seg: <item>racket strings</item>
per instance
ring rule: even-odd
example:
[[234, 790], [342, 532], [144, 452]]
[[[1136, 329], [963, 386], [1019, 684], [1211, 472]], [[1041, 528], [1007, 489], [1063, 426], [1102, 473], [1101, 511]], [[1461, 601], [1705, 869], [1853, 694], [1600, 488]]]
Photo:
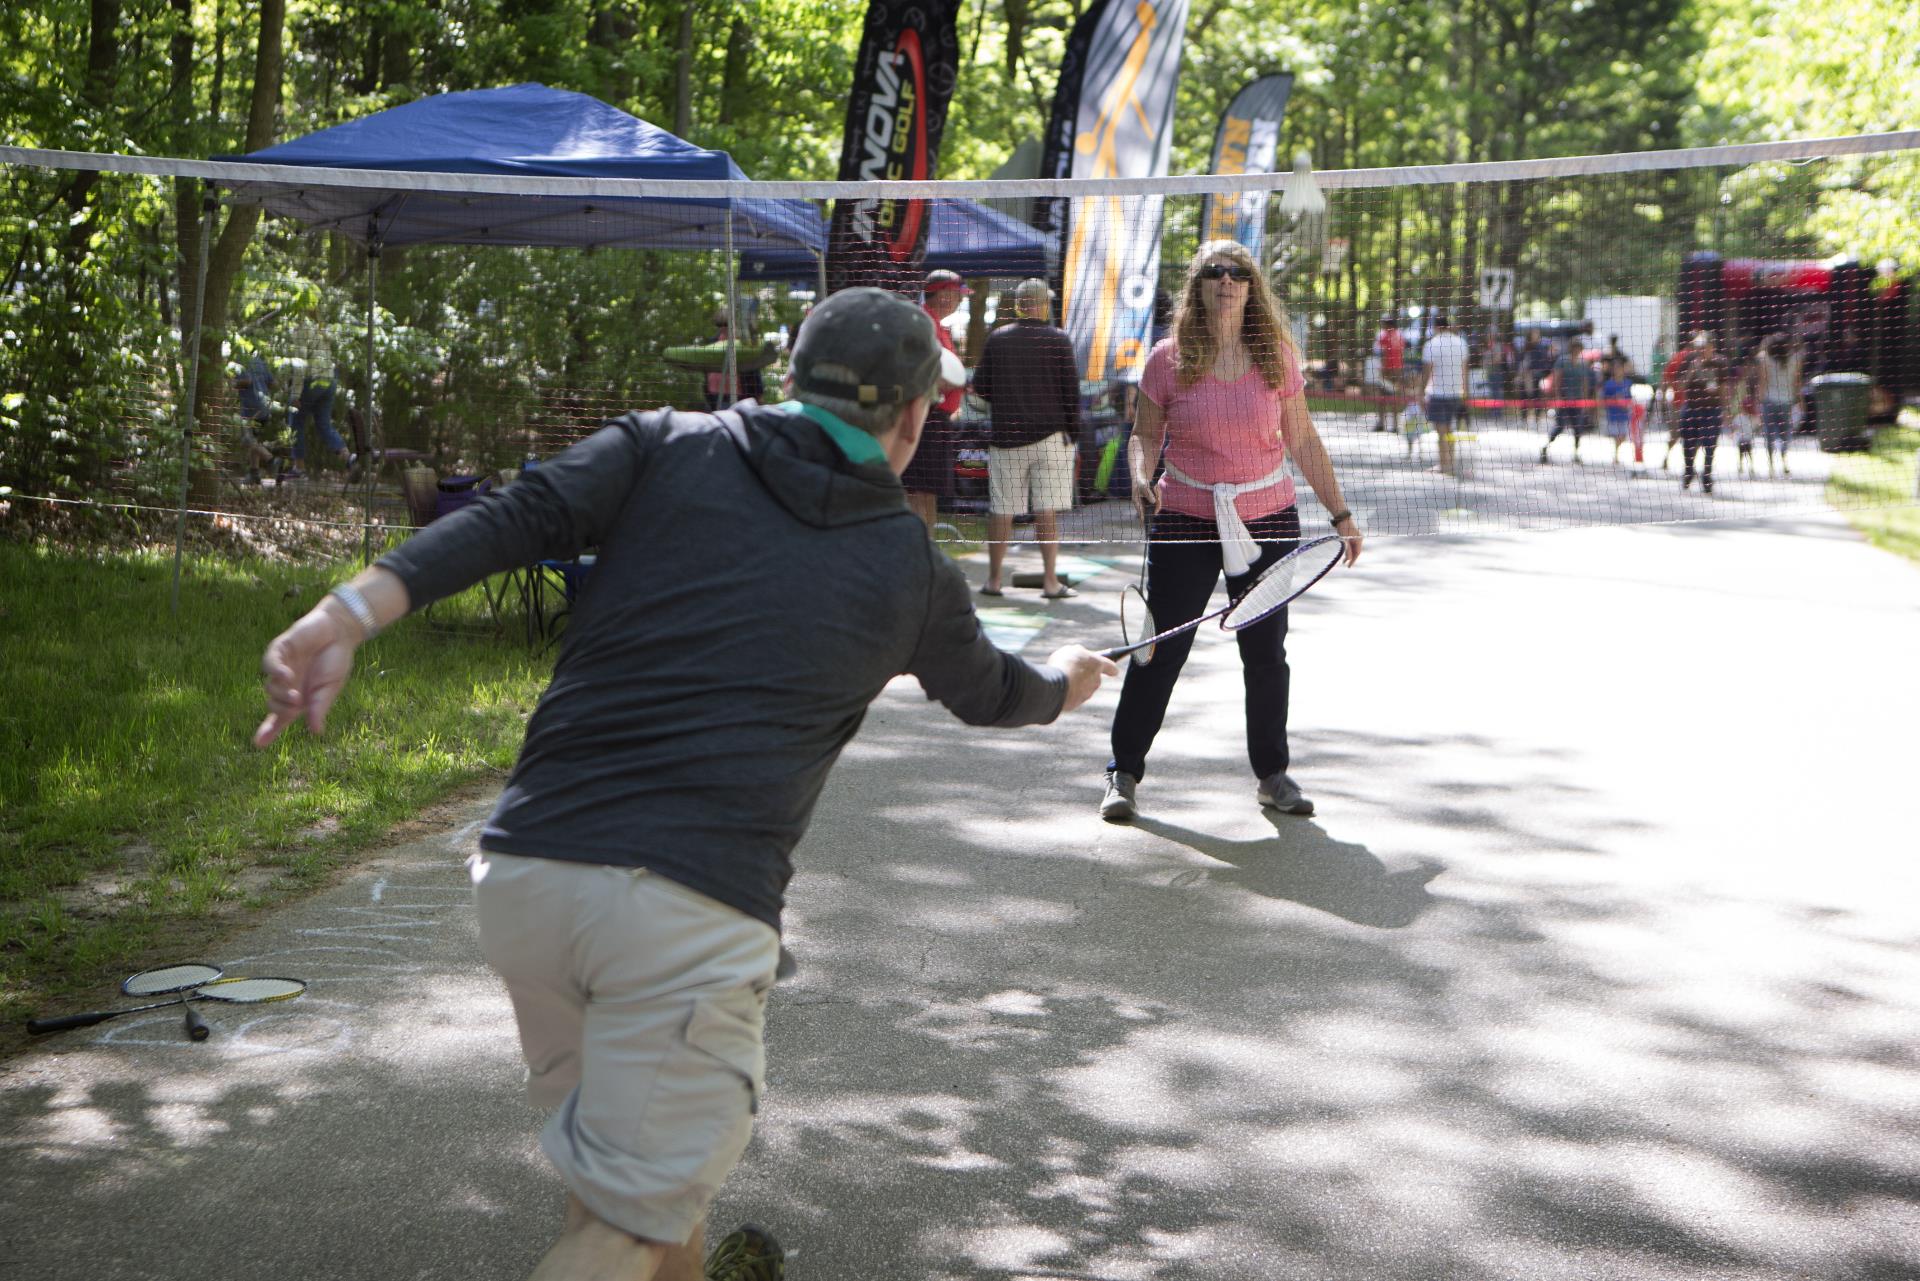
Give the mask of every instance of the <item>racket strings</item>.
[[202, 985], [195, 990], [194, 996], [227, 1002], [242, 1003], [259, 1003], [289, 999], [303, 993], [307, 985], [303, 981], [283, 978], [236, 978], [220, 980]]
[[136, 996], [163, 994], [200, 986], [220, 978], [222, 973], [218, 967], [202, 964], [179, 964], [140, 972], [129, 977], [121, 986], [124, 994]]
[[1305, 545], [1277, 562], [1251, 584], [1246, 592], [1222, 618], [1221, 627], [1231, 631], [1242, 630], [1269, 616], [1311, 586], [1335, 566], [1343, 554], [1343, 543], [1338, 537], [1321, 539]]

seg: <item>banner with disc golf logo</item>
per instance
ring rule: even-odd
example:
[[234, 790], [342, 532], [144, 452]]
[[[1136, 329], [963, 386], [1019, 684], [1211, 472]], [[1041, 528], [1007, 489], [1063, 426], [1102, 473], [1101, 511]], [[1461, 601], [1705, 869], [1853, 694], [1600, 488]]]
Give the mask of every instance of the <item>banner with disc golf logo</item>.
[[[957, 75], [959, 48], [955, 29], [960, 0], [871, 0], [856, 64], [838, 178], [843, 181], [926, 180], [933, 177], [945, 116]], [[922, 271], [929, 212], [926, 201], [866, 196], [837, 200], [830, 224], [826, 267], [829, 292], [853, 286], [877, 286], [917, 295]]]
[[[1044, 142], [1043, 178], [1134, 178], [1166, 175], [1169, 166], [1175, 93], [1188, 8], [1187, 0], [1098, 0], [1085, 11], [1071, 32]], [[1046, 229], [1059, 239], [1064, 326], [1074, 341], [1084, 381], [1138, 381], [1149, 349], [1160, 253], [1163, 196], [1092, 196], [1049, 201]]]
[[[1217, 130], [1211, 172], [1215, 174], [1271, 173], [1275, 172], [1280, 126], [1294, 78], [1289, 72], [1260, 77], [1241, 89], [1224, 113]], [[1268, 196], [1265, 192], [1244, 192], [1237, 197], [1208, 195], [1203, 198], [1200, 217], [1201, 240], [1232, 239], [1249, 248], [1257, 262], [1264, 262], [1263, 244]]]

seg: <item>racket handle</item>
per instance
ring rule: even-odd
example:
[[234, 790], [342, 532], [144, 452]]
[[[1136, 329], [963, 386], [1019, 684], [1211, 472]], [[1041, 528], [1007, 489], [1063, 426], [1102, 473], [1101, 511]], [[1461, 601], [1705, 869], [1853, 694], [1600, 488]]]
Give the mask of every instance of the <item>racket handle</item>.
[[29, 1034], [40, 1035], [95, 1025], [115, 1016], [116, 1011], [77, 1014], [48, 1019], [30, 1019], [26, 1025]]
[[192, 1005], [188, 1003], [185, 1007], [185, 1029], [190, 1040], [203, 1043], [210, 1035], [211, 1029], [199, 1013]]

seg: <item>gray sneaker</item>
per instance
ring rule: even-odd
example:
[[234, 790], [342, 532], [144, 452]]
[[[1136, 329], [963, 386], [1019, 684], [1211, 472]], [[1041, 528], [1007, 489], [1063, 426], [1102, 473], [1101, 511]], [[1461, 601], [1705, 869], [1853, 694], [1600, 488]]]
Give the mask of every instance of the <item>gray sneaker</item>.
[[1114, 770], [1107, 773], [1105, 793], [1099, 811], [1102, 818], [1110, 822], [1124, 822], [1132, 820], [1136, 815], [1135, 792], [1138, 780], [1123, 771]]
[[1278, 772], [1261, 780], [1258, 785], [1256, 795], [1260, 805], [1291, 815], [1310, 816], [1315, 812], [1314, 804], [1284, 772]]

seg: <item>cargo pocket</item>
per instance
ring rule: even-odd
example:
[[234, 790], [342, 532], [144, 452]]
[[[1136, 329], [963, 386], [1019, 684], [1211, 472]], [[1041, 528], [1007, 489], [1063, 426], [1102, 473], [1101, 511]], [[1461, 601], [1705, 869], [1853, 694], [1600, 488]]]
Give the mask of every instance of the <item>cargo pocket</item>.
[[750, 989], [743, 989], [720, 996], [704, 998], [697, 1002], [685, 1033], [686, 1044], [729, 1068], [741, 1081], [748, 1094], [750, 1114], [757, 1115], [760, 1098], [764, 1088], [765, 1054], [762, 1036], [762, 998]]

